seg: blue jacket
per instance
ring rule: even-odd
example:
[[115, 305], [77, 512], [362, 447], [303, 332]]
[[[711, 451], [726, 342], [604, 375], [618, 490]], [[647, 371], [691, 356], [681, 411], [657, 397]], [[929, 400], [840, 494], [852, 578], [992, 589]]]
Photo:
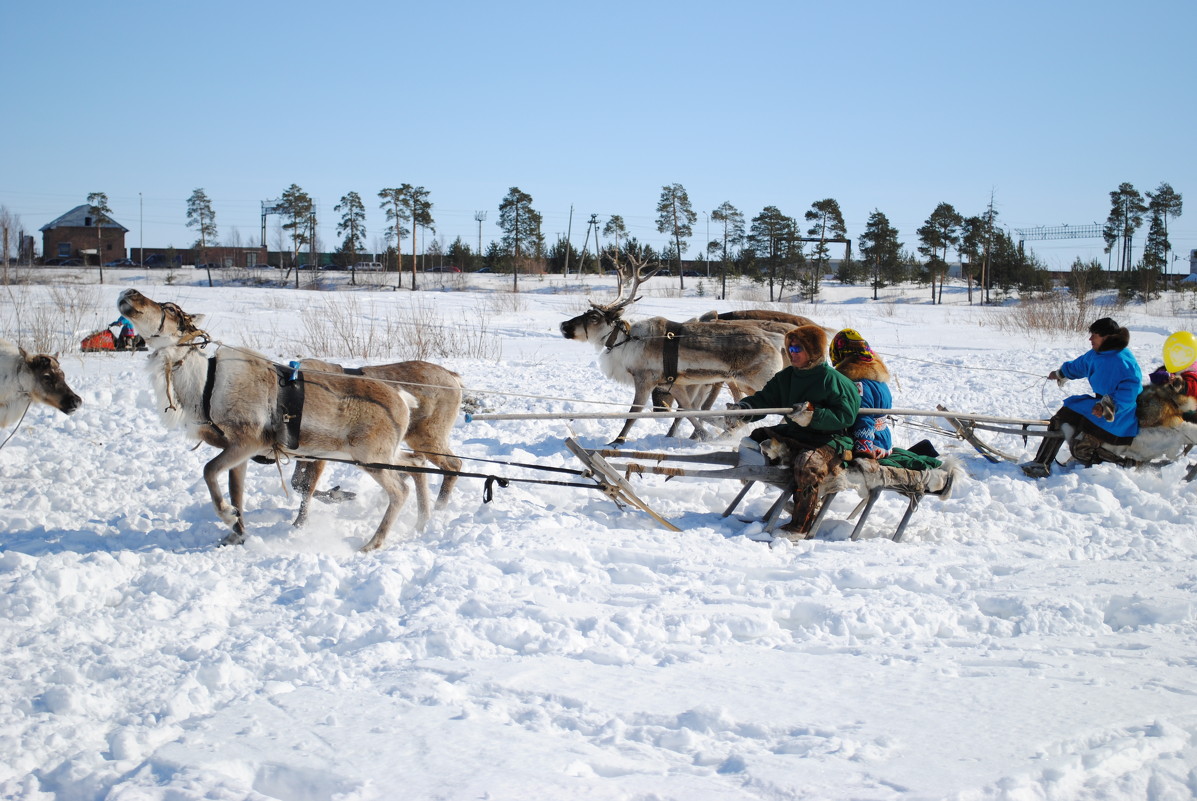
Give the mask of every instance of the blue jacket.
[[[1062, 376], [1069, 379], [1087, 378], [1095, 395], [1075, 395], [1064, 399], [1065, 406], [1083, 415], [1087, 421], [1115, 436], [1122, 437], [1134, 437], [1138, 432], [1138, 423], [1136, 415], [1136, 401], [1142, 387], [1142, 371], [1128, 347], [1115, 350], [1101, 351], [1088, 351], [1079, 357], [1062, 365], [1057, 372]], [[1093, 406], [1101, 396], [1109, 395], [1115, 403], [1115, 417], [1112, 422], [1092, 415]]]
[[[892, 440], [892, 433], [885, 416], [857, 415], [852, 431], [855, 450], [864, 450], [866, 446], [889, 453], [893, 449]], [[892, 394], [887, 383], [870, 379], [863, 379], [855, 382], [861, 391], [861, 408], [892, 409]]]

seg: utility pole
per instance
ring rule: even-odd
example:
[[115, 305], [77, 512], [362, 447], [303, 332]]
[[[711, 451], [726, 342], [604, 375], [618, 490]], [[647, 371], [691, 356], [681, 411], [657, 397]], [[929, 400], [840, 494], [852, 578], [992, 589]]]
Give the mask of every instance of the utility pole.
[[481, 258], [483, 254], [481, 245], [482, 233], [482, 223], [487, 218], [487, 211], [475, 211], [474, 218], [478, 223], [478, 246], [477, 257]]
[[595, 275], [602, 275], [602, 245], [598, 244], [598, 218], [597, 214], [591, 214], [590, 219], [590, 224], [595, 226]]
[[[572, 248], [571, 240], [572, 230], [572, 217], [574, 208], [572, 203], [570, 209], [567, 226], [566, 247], [565, 263], [564, 267], [563, 276], [568, 277], [569, 273], [569, 266], [570, 252]], [[581, 264], [579, 267], [579, 276], [581, 272]]]

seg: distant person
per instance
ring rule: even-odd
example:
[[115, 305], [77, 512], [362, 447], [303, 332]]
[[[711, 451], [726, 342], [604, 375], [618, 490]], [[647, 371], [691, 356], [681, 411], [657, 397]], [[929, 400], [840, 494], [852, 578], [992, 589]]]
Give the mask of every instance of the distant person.
[[119, 331], [115, 338], [115, 348], [118, 350], [136, 350], [137, 336], [133, 324], [125, 317], [122, 314], [117, 320], [108, 324], [108, 328], [119, 327]]
[[[1103, 444], [1128, 445], [1138, 433], [1136, 401], [1142, 387], [1142, 372], [1129, 347], [1129, 331], [1110, 317], [1097, 319], [1089, 328], [1091, 350], [1051, 371], [1047, 378], [1061, 382], [1086, 378], [1095, 394], [1071, 396], [1065, 399], [1064, 406], [1050, 419], [1049, 430], [1058, 431], [1067, 423], [1075, 432], [1069, 446], [1073, 457], [1087, 464], [1099, 462], [1097, 452]], [[1044, 438], [1034, 459], [1021, 465], [1024, 473], [1035, 478], [1048, 477], [1057, 454], [1064, 442], [1063, 438]]]
[[[884, 409], [892, 408], [892, 395], [888, 384], [890, 377], [887, 366], [858, 331], [848, 328], [835, 333], [831, 341], [829, 353], [832, 365], [856, 386], [860, 394], [861, 408]], [[893, 449], [892, 432], [884, 415], [858, 414], [851, 429], [853, 457], [879, 459], [889, 456]]]

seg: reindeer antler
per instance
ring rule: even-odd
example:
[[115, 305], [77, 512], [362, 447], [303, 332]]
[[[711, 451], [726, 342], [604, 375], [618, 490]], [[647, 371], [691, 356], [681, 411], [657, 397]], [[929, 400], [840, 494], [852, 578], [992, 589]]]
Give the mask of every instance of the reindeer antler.
[[616, 300], [605, 307], [610, 310], [624, 309], [637, 300], [636, 293], [640, 284], [660, 271], [662, 265], [647, 258], [640, 256], [629, 250], [625, 255], [630, 266], [632, 274], [632, 283], [626, 299], [624, 297], [624, 285], [629, 273], [628, 267], [616, 263], [616, 268], [618, 279]]

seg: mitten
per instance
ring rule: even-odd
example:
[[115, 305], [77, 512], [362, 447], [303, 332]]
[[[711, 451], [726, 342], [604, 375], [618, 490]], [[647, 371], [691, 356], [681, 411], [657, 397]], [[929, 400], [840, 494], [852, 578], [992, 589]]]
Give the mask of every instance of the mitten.
[[786, 415], [787, 419], [800, 426], [805, 426], [809, 425], [813, 418], [814, 408], [809, 402], [802, 402], [794, 406], [792, 411]]

